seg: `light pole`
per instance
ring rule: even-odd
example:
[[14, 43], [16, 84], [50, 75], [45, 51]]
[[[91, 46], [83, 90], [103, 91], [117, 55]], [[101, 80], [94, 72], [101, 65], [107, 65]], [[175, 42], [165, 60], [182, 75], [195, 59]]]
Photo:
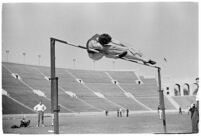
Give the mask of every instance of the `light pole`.
[[113, 66], [113, 70], [115, 70], [115, 60], [112, 61]]
[[39, 60], [38, 61], [40, 67], [40, 58], [42, 57], [39, 53], [38, 58]]
[[6, 59], [8, 63], [8, 56], [10, 51], [8, 50], [6, 50], [7, 58]]
[[25, 59], [26, 53], [24, 51], [22, 54], [24, 57], [24, 65], [25, 63]]
[[95, 70], [95, 60], [93, 60], [93, 70]]
[[77, 59], [73, 58], [73, 67], [75, 70], [75, 66], [76, 60]]

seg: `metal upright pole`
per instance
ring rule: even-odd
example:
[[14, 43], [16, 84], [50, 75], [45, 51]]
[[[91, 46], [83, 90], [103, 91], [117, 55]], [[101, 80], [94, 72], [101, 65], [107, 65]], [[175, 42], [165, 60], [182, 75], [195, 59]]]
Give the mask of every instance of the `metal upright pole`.
[[54, 96], [55, 90], [54, 92], [55, 88], [54, 81], [53, 79], [55, 78], [55, 40], [52, 38], [50, 38], [50, 49], [51, 47], [50, 52], [50, 58], [51, 58], [50, 62], [51, 66], [51, 79], [50, 77], [51, 83], [51, 112], [53, 112], [53, 107], [54, 109], [53, 103], [54, 105], [53, 101], [54, 103]]
[[50, 39], [50, 51], [51, 63], [50, 61], [51, 67], [51, 79], [50, 77], [51, 83], [51, 112], [54, 113], [54, 132], [55, 134], [59, 134], [59, 126], [58, 111], [59, 113], [58, 104], [58, 78], [55, 77], [55, 39], [51, 38]]
[[161, 71], [160, 73], [161, 69], [160, 67], [156, 67], [158, 72], [158, 82], [159, 90], [159, 94], [160, 108], [162, 109], [163, 119], [163, 123], [164, 133], [168, 132], [167, 131], [166, 128], [166, 123], [165, 108], [164, 97], [163, 90], [161, 88]]
[[59, 134], [59, 113], [60, 109], [58, 105], [58, 77], [55, 77], [55, 81], [54, 79], [56, 87], [54, 88], [56, 88], [55, 91], [55, 96], [54, 99], [55, 97], [54, 104], [54, 132], [55, 134]]

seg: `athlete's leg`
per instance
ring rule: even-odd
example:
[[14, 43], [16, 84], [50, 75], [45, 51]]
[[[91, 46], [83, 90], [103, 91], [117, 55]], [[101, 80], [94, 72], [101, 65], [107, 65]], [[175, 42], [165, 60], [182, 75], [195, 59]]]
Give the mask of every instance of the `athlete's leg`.
[[123, 58], [123, 57], [131, 60], [140, 61], [144, 63], [144, 64], [148, 64], [146, 63], [153, 65], [157, 62], [155, 62], [149, 59], [147, 59], [143, 57], [142, 58], [142, 53], [139, 52], [134, 50], [127, 47], [122, 47], [113, 45], [107, 49], [101, 52], [108, 58], [115, 58], [115, 59], [119, 58]]
[[153, 65], [157, 63], [156, 62], [149, 59], [147, 59], [144, 57], [139, 56], [137, 53], [135, 54], [129, 51], [128, 51], [126, 55], [123, 57], [129, 59], [143, 62], [145, 64], [149, 64]]
[[125, 58], [138, 61], [147, 62], [149, 61], [147, 60], [142, 58], [136, 55], [135, 55], [129, 51], [128, 53], [127, 51], [127, 55], [126, 53]]

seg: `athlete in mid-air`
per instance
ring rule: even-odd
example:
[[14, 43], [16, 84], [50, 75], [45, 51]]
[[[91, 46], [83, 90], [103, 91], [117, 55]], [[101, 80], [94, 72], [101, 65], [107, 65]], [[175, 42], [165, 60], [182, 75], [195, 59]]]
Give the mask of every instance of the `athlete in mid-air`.
[[130, 60], [137, 61], [137, 62], [139, 61], [145, 64], [149, 64], [152, 65], [156, 64], [156, 62], [149, 59], [142, 58], [142, 54], [141, 53], [137, 51], [132, 48], [126, 46], [120, 42], [117, 41], [113, 39], [112, 38], [111, 36], [107, 34], [103, 34], [99, 35], [100, 34], [96, 34], [86, 42], [88, 43], [86, 44], [89, 57], [94, 60], [98, 60], [102, 58], [104, 56], [108, 58], [112, 58], [116, 59], [120, 58]]

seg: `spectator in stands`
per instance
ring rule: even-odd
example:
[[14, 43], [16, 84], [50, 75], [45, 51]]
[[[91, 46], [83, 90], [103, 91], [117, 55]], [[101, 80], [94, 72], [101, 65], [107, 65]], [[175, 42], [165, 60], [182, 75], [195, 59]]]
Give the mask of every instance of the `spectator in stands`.
[[126, 117], [130, 116], [129, 115], [129, 109], [127, 107], [126, 112]]
[[39, 127], [41, 121], [43, 128], [44, 126], [44, 111], [46, 110], [46, 106], [41, 102], [43, 101], [40, 101], [39, 104], [37, 104], [34, 108], [34, 112], [35, 110], [38, 114], [38, 122], [37, 127]]
[[179, 114], [182, 114], [182, 109], [180, 105], [179, 110]]

